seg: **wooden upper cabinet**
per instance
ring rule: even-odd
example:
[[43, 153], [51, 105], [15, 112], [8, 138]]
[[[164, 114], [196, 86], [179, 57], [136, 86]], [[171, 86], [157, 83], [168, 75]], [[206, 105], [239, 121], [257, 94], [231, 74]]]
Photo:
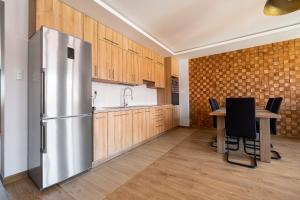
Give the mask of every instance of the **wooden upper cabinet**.
[[165, 88], [165, 67], [164, 63], [163, 58], [162, 56], [156, 53], [155, 55], [154, 53], [155, 67], [155, 87], [160, 88]]
[[175, 77], [179, 77], [179, 64], [177, 59], [173, 57], [171, 59], [171, 76]]
[[92, 78], [99, 78], [98, 75], [98, 25], [97, 21], [93, 19], [88, 16], [84, 16], [84, 37], [83, 35], [84, 40], [92, 44]]
[[109, 55], [107, 54], [110, 54], [110, 49], [108, 46], [110, 45], [105, 42], [106, 41], [98, 40], [98, 74], [97, 78], [105, 80], [109, 80], [111, 77], [111, 60]]
[[103, 40], [112, 44], [113, 45], [119, 46], [121, 49], [123, 46], [123, 38], [122, 34], [103, 24], [104, 23], [99, 23], [99, 27], [98, 28], [99, 30], [98, 35], [98, 39]]
[[130, 84], [134, 84], [135, 85], [140, 83], [139, 72], [139, 67], [141, 63], [141, 60], [139, 56], [135, 53], [130, 51], [126, 51], [126, 80], [125, 82]]
[[108, 114], [106, 113], [96, 113], [94, 116], [94, 120], [93, 124], [94, 128], [93, 138], [94, 144], [94, 161], [99, 161], [104, 159], [107, 158], [108, 154], [108, 129], [107, 125], [108, 121]]
[[29, 36], [33, 35], [37, 31], [43, 26], [57, 30], [76, 37], [83, 38], [83, 27], [84, 15], [80, 12], [72, 8], [58, 0], [30, 0], [30, 23]]
[[78, 11], [63, 3], [62, 2], [62, 7], [60, 15], [60, 22], [61, 20], [60, 30], [65, 33], [75, 36], [79, 38], [83, 38], [83, 25], [84, 17], [82, 13]]
[[155, 87], [160, 88], [165, 88], [165, 65], [160, 61], [156, 60], [155, 67]]
[[112, 57], [111, 55], [112, 61], [111, 68], [112, 78], [110, 78], [114, 81], [118, 82], [122, 82], [123, 80], [123, 62], [122, 58], [123, 56], [123, 51], [120, 47], [113, 45], [111, 45], [111, 51]]
[[40, 30], [41, 26], [45, 26], [54, 29], [59, 30], [60, 28], [60, 18], [61, 2], [57, 0], [30, 0], [29, 2], [30, 6], [29, 15], [29, 37], [33, 35], [36, 32]]

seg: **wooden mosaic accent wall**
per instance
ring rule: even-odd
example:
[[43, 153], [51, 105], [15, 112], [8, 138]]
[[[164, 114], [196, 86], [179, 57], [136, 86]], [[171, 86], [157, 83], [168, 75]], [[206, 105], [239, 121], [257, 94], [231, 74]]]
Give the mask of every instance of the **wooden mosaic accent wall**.
[[279, 134], [300, 137], [300, 39], [292, 40], [266, 45], [215, 55], [191, 59], [189, 63], [190, 111], [191, 123], [192, 127], [212, 127], [212, 122], [211, 118], [208, 114], [210, 110], [208, 98], [213, 97], [217, 99], [223, 107], [226, 97], [251, 96], [256, 98], [257, 105], [264, 106], [269, 97], [275, 97], [280, 96], [284, 98], [280, 113], [282, 117], [278, 124]]

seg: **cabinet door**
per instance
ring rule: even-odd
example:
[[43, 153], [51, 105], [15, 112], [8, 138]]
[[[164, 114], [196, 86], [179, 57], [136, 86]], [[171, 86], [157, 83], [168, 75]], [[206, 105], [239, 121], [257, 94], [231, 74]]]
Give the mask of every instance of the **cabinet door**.
[[138, 110], [134, 110], [133, 113], [133, 145], [141, 142], [146, 139], [145, 132], [145, 111], [144, 109], [140, 109]]
[[36, 21], [36, 25], [35, 27], [36, 31], [40, 30], [41, 26], [43, 26], [43, 25], [54, 29], [59, 30], [60, 25], [60, 21], [59, 18], [61, 5], [60, 1], [56, 0], [35, 0], [35, 9], [36, 15], [35, 17]]
[[94, 137], [93, 142], [94, 140], [94, 161], [98, 161], [107, 158], [108, 152], [108, 146], [107, 141], [108, 143], [107, 133], [108, 129], [107, 128], [107, 124], [108, 120], [107, 113], [98, 113], [94, 115]]
[[121, 112], [111, 112], [109, 113], [108, 114], [108, 155], [111, 156], [112, 156], [122, 151], [122, 136], [124, 129], [122, 132], [122, 116]]
[[132, 83], [135, 84], [139, 84], [139, 70], [140, 60], [139, 56], [135, 53], [133, 53], [133, 57], [132, 74], [133, 79]]
[[153, 115], [154, 121], [154, 135], [157, 135], [165, 131], [165, 127], [164, 110], [161, 108], [155, 108], [154, 113], [154, 117]]
[[83, 14], [67, 5], [62, 3], [61, 11], [60, 16], [60, 30], [65, 33], [75, 36], [79, 38], [83, 38]]
[[172, 117], [172, 113], [173, 111], [172, 107], [168, 107], [164, 108], [164, 116], [165, 128], [164, 130], [166, 131], [171, 129], [172, 127], [172, 119], [173, 121]]
[[147, 80], [149, 79], [148, 64], [148, 60], [146, 58], [142, 58], [142, 63], [140, 65], [139, 72], [139, 76], [141, 80]]
[[178, 77], [179, 77], [179, 64], [177, 60], [177, 59], [172, 57], [171, 60], [171, 76]]
[[122, 56], [123, 54], [122, 49], [114, 45], [111, 45], [111, 49], [112, 57], [111, 55], [112, 61], [112, 69], [111, 67], [112, 74], [112, 78], [114, 81], [121, 82], [123, 81], [122, 68]]
[[154, 124], [153, 122], [151, 109], [145, 109], [145, 127], [143, 131], [144, 139], [148, 139], [152, 137], [153, 135], [154, 137]]
[[92, 44], [92, 77], [94, 78], [98, 78], [98, 25], [97, 21], [93, 19], [88, 16], [84, 16], [84, 40]]
[[108, 54], [110, 54], [110, 50], [109, 53], [107, 49], [108, 44], [105, 42], [101, 40], [98, 40], [98, 75], [97, 77], [101, 79], [108, 80], [109, 80], [110, 76], [110, 62]]
[[122, 150], [125, 150], [132, 146], [133, 137], [132, 130], [132, 126], [133, 122], [132, 117], [132, 111], [124, 111], [120, 113], [122, 114], [122, 120], [121, 124], [122, 124], [121, 128], [122, 134]]
[[161, 63], [156, 63], [155, 66], [155, 86], [159, 88], [165, 88], [165, 74], [164, 65], [160, 64]]
[[174, 106], [173, 109], [173, 113], [172, 117], [173, 117], [172, 127], [176, 127], [179, 126], [180, 114], [180, 110], [179, 106]]
[[135, 83], [132, 81], [134, 80], [133, 77], [133, 71], [132, 73], [133, 67], [133, 53], [128, 51], [126, 51], [126, 82], [131, 84]]
[[160, 86], [161, 88], [165, 88], [165, 66], [163, 64], [159, 64], [160, 66]]

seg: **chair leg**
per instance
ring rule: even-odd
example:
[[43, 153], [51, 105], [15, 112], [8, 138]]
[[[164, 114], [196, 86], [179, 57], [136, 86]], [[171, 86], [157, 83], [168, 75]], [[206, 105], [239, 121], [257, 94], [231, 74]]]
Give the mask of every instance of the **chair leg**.
[[282, 159], [281, 158], [281, 155], [276, 151], [275, 150], [271, 150], [271, 153], [275, 156], [271, 156], [271, 159], [278, 160]]
[[[231, 142], [227, 140], [225, 141], [227, 145], [229, 142], [229, 144], [233, 144], [238, 146], [235, 148], [229, 148], [230, 150], [235, 151], [239, 150], [239, 139], [238, 137], [237, 142]], [[210, 144], [211, 147], [217, 148], [217, 144], [216, 146], [217, 141], [217, 137], [214, 138], [214, 139]]]
[[[226, 159], [228, 163], [241, 166], [249, 168], [256, 168], [257, 166], [256, 156], [255, 154], [254, 158], [250, 157], [251, 160], [253, 160], [253, 164], [251, 165], [249, 165], [245, 164], [232, 161], [229, 159], [229, 155], [230, 149], [228, 147], [228, 143], [225, 145], [227, 146], [226, 151], [227, 149], [226, 154]], [[227, 139], [229, 138], [227, 137], [226, 137]], [[256, 154], [256, 151], [255, 152]]]

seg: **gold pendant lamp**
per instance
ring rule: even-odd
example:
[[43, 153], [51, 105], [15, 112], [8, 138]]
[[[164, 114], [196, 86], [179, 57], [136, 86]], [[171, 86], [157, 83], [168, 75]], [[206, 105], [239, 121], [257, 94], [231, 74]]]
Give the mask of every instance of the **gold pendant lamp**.
[[300, 9], [300, 0], [267, 0], [266, 4], [264, 8], [264, 14], [270, 16], [277, 16], [287, 14], [296, 11]]

